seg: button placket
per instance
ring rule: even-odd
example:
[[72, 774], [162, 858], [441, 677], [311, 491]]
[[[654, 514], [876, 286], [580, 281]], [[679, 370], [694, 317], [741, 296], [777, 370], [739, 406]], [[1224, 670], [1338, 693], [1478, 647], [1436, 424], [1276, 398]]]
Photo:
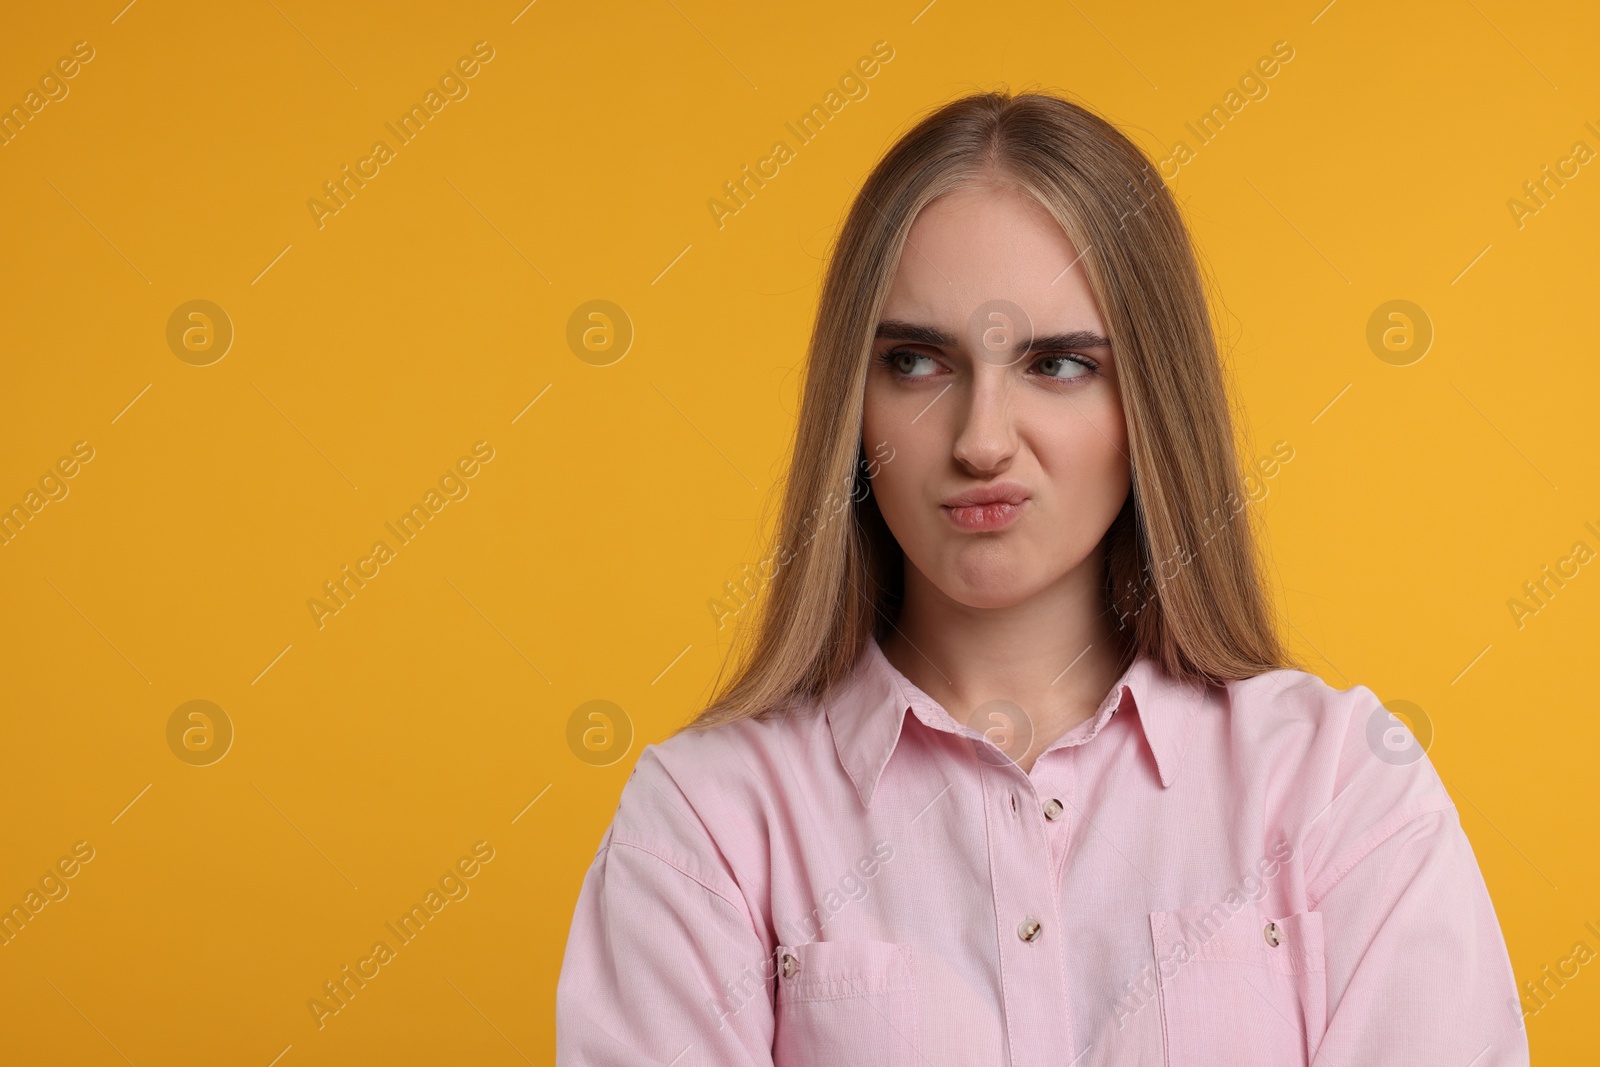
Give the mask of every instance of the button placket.
[[1082, 746], [1070, 746], [1054, 754], [1048, 766], [1035, 768], [1041, 771], [1034, 779], [1033, 812], [1038, 813], [1030, 818], [1040, 828], [1050, 859], [1050, 873], [1052, 892], [1059, 892], [1068, 857], [1078, 836], [1078, 818], [1073, 800], [1078, 773], [1077, 764]]
[[1060, 1049], [1073, 1044], [1072, 1012], [1064, 984], [1060, 939], [1047, 927], [1057, 915], [1055, 839], [1065, 834], [1042, 816], [1044, 802], [1059, 786], [1039, 781], [1055, 777], [1047, 768], [1038, 778], [1022, 775], [1019, 767], [985, 768], [981, 769], [986, 799], [992, 897], [1004, 979], [1003, 1013], [1012, 1042], [1012, 1062], [1020, 1067], [1043, 1067], [1056, 1061]]

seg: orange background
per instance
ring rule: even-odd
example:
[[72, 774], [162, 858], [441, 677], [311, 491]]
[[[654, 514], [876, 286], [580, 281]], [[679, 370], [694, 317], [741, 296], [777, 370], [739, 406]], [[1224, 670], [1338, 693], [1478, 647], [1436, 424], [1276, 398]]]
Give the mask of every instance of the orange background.
[[[822, 3], [782, 10], [705, 0], [367, 5], [113, 1], [15, 9], [0, 36], [0, 105], [21, 104], [79, 40], [94, 52], [0, 151], [6, 230], [0, 277], [0, 508], [61, 487], [1, 548], [0, 904], [19, 903], [80, 840], [94, 853], [0, 952], [0, 1060], [80, 1064], [550, 1063], [555, 985], [575, 895], [638, 751], [698, 710], [729, 641], [707, 604], [762, 553], [763, 506], [784, 464], [822, 259], [854, 187], [892, 139], [926, 108], [976, 87], [1055, 87], [1104, 112], [1160, 159], [1181, 139], [1193, 154], [1169, 173], [1214, 278], [1249, 457], [1293, 445], [1263, 500], [1279, 597], [1296, 647], [1327, 679], [1414, 704], [1483, 866], [1521, 980], [1558, 965], [1600, 920], [1592, 660], [1600, 612], [1600, 566], [1586, 562], [1520, 625], [1507, 603], [1600, 527], [1594, 443], [1593, 263], [1600, 181], [1587, 161], [1537, 206], [1522, 187], [1600, 136], [1592, 5], [1212, 5]], [[307, 1004], [466, 856], [466, 888], [322, 1027]], [[494, 453], [339, 611], [316, 622], [306, 603], [360, 559], [480, 441]], [[1536, 1063], [1592, 1060], [1600, 964], [1589, 963], [1527, 1022]], [[493, 52], [410, 144], [394, 145], [393, 123], [481, 40]], [[805, 146], [785, 131], [881, 40], [893, 55]], [[1369, 347], [1368, 320], [1389, 300], [1412, 301], [1435, 334], [1423, 358]], [[568, 345], [569, 318], [591, 300], [614, 302], [634, 331], [622, 358]], [[1207, 144], [1188, 130], [1281, 40], [1294, 54]], [[210, 300], [233, 326], [229, 350], [188, 350], [168, 345], [168, 319], [188, 300]], [[782, 138], [795, 156], [720, 229], [707, 202]], [[383, 138], [395, 154], [320, 227], [307, 203]], [[573, 713], [593, 699], [621, 708], [606, 752], [568, 741]], [[170, 721], [196, 699], [219, 708], [234, 736], [215, 762], [223, 719]], [[58, 484], [46, 476], [82, 440], [94, 455]]]

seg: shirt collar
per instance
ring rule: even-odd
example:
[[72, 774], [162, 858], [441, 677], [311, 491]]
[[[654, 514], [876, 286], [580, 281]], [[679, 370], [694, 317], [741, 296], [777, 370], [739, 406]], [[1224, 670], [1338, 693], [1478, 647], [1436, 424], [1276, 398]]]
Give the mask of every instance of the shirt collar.
[[[882, 773], [897, 745], [908, 711], [929, 727], [977, 739], [981, 735], [957, 721], [888, 661], [876, 639], [869, 638], [852, 676], [824, 701], [827, 718], [841, 763], [853, 782], [864, 806], [869, 806]], [[1149, 656], [1139, 653], [1107, 694], [1093, 717], [1059, 739], [1069, 745], [1090, 740], [1116, 710], [1133, 711], [1153, 756], [1162, 787], [1170, 786], [1181, 770], [1196, 714], [1205, 698], [1205, 685], [1171, 679]]]

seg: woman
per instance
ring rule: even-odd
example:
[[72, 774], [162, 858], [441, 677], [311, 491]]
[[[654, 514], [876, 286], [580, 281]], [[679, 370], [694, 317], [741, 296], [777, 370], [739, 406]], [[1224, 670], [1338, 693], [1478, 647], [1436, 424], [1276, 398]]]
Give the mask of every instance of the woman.
[[790, 476], [760, 619], [736, 675], [686, 729], [643, 750], [581, 890], [557, 992], [558, 1065], [1220, 1065], [1527, 1064], [1510, 960], [1483, 879], [1450, 797], [1422, 750], [1365, 686], [1337, 691], [1285, 658], [1261, 587], [1246, 502], [1293, 452], [1286, 442], [1241, 482], [1220, 366], [1195, 257], [1175, 203], [1138, 148], [1103, 119], [1052, 95], [984, 93], [942, 107], [896, 143], [860, 190], [830, 261], [815, 326]]

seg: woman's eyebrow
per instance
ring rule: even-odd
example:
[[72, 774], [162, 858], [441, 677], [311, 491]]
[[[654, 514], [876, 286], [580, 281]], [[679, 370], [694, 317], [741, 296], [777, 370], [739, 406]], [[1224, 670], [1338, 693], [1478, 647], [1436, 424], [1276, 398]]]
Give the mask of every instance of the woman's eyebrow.
[[1077, 330], [1063, 333], [1036, 337], [1024, 348], [1024, 352], [1040, 350], [1062, 350], [1110, 348], [1112, 343], [1103, 336], [1088, 330]]
[[[891, 319], [879, 323], [875, 332], [875, 339], [905, 341], [943, 347], [955, 347], [957, 343], [954, 335], [935, 327]], [[1065, 350], [1091, 348], [1109, 348], [1112, 344], [1107, 338], [1090, 330], [1075, 330], [1066, 332], [1035, 337], [1020, 347], [1022, 353], [1041, 350]]]
[[880, 322], [876, 328], [875, 338], [921, 343], [943, 347], [954, 347], [957, 341], [953, 335], [935, 327], [910, 323], [901, 320], [887, 319]]

